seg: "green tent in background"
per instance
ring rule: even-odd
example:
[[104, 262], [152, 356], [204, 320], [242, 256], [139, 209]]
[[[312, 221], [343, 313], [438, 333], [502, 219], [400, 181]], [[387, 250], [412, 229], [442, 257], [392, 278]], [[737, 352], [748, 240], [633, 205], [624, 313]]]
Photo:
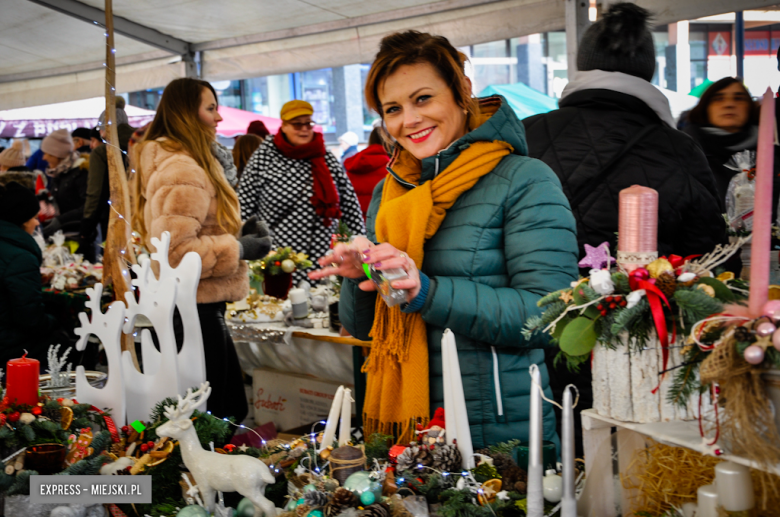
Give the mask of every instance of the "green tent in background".
[[689, 92], [689, 95], [700, 98], [713, 82], [708, 79], [705, 79], [702, 84], [698, 85]]
[[509, 104], [521, 120], [534, 115], [548, 112], [558, 108], [558, 101], [554, 98], [548, 96], [522, 83], [514, 83], [516, 84], [498, 85], [491, 85], [482, 90], [479, 96], [484, 97], [494, 95], [500, 95], [506, 98]]

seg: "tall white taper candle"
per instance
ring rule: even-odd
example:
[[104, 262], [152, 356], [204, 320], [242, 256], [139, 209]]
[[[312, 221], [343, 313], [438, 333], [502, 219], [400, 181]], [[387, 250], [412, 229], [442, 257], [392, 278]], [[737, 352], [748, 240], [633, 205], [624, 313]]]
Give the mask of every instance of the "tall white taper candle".
[[[452, 411], [454, 418], [454, 425], [458, 449], [462, 457], [462, 467], [468, 470], [475, 467], [472, 441], [459, 362], [454, 334], [447, 328], [442, 338], [442, 360], [448, 364], [448, 383], [451, 393], [450, 398], [445, 398], [445, 425], [450, 425], [447, 421], [447, 414]], [[448, 399], [452, 405], [446, 408]], [[445, 429], [446, 434], [450, 431]]]
[[563, 494], [561, 504], [561, 517], [577, 517], [577, 503], [575, 493], [575, 459], [574, 420], [572, 396], [570, 386], [567, 386], [564, 391], [563, 399], [562, 422], [562, 462]]
[[351, 407], [352, 400], [351, 393], [351, 389], [347, 388], [343, 391], [341, 414], [341, 420], [338, 441], [339, 447], [346, 445], [349, 442], [351, 434], [351, 413], [352, 405]]
[[342, 410], [342, 403], [344, 392], [344, 387], [340, 386], [337, 390], [327, 419], [322, 441], [320, 448], [320, 452], [332, 444], [335, 437], [336, 429], [338, 425], [340, 414]]
[[529, 425], [529, 444], [527, 494], [527, 517], [542, 517], [544, 513], [543, 483], [542, 448], [542, 409], [541, 386], [541, 376], [537, 365], [533, 364], [529, 369], [532, 380], [530, 402]]

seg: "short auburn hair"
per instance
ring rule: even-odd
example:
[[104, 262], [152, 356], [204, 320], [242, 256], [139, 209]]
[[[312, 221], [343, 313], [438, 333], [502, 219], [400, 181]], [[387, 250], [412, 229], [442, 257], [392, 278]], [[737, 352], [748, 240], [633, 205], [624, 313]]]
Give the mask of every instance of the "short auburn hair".
[[402, 66], [427, 63], [433, 67], [450, 88], [457, 105], [473, 116], [478, 115], [478, 104], [471, 94], [471, 86], [464, 69], [467, 56], [458, 50], [444, 37], [411, 30], [388, 35], [381, 40], [379, 50], [368, 74], [365, 89], [365, 96], [368, 106], [384, 118], [378, 92], [382, 83]]

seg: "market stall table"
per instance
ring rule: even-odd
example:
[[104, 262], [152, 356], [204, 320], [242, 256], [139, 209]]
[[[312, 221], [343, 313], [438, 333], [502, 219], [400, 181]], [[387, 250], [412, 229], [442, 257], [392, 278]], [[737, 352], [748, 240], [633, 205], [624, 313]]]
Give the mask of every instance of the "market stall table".
[[355, 384], [356, 415], [361, 415], [364, 390], [364, 375], [360, 373], [360, 366], [371, 342], [343, 336], [326, 328], [287, 327], [283, 322], [249, 323], [226, 320], [228, 328], [235, 343], [238, 356], [243, 370], [251, 376], [255, 368], [269, 368], [282, 372], [307, 375], [343, 384]]

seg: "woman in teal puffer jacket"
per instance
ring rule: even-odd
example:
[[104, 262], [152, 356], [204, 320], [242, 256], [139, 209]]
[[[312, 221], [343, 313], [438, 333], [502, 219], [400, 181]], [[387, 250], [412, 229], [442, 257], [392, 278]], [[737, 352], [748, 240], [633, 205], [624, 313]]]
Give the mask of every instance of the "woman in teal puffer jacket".
[[[546, 394], [550, 394], [543, 350], [547, 343], [540, 337], [529, 343], [520, 335], [526, 319], [541, 312], [535, 303], [545, 294], [568, 286], [577, 276], [577, 246], [574, 218], [556, 175], [542, 162], [527, 157], [524, 128], [502, 97], [470, 99], [471, 84], [462, 71], [465, 59], [445, 38], [410, 31], [385, 37], [367, 81], [366, 94], [369, 105], [379, 112], [396, 145], [388, 176], [376, 187], [367, 218], [368, 238], [334, 248], [333, 254], [320, 260], [325, 269], [309, 275], [316, 279], [335, 273], [345, 277], [339, 312], [343, 326], [357, 339], [374, 338], [368, 368], [368, 386], [364, 409], [366, 430], [394, 431], [400, 439], [410, 438], [408, 419], [427, 419], [443, 402], [441, 338], [447, 327], [455, 333], [470, 426], [475, 449], [515, 438], [527, 441], [530, 385], [529, 365], [538, 364]], [[378, 269], [404, 268], [410, 276], [391, 285], [407, 290], [406, 304], [391, 309], [386, 307], [350, 257], [356, 254]], [[544, 439], [557, 442], [552, 406], [544, 406]], [[417, 350], [414, 336], [417, 323], [422, 324], [423, 350]], [[418, 388], [421, 375], [425, 375], [425, 394]]]

